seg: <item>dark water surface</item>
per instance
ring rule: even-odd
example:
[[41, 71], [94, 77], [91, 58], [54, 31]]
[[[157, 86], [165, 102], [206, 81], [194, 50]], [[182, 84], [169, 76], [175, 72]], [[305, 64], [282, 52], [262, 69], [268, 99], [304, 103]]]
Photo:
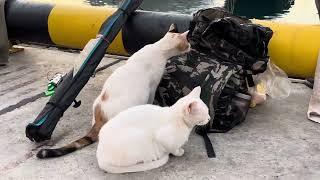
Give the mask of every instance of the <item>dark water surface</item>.
[[[234, 13], [241, 16], [245, 16], [249, 18], [266, 19], [276, 19], [282, 21], [288, 22], [303, 23], [313, 23], [311, 24], [319, 23], [319, 19], [315, 5], [315, 0], [144, 0], [144, 1], [141, 7], [145, 10], [166, 12], [191, 14], [199, 9], [218, 6], [219, 7], [224, 7]], [[111, 5], [116, 6], [119, 2], [119, 0], [84, 0], [88, 3], [94, 6], [98, 6]]]

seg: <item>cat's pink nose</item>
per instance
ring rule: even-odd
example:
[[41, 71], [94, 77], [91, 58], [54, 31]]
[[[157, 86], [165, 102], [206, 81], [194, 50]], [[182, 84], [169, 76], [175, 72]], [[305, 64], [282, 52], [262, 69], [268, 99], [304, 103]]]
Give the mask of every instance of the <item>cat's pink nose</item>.
[[188, 43], [188, 47], [186, 51], [186, 52], [190, 52], [191, 51], [191, 47], [190, 43]]

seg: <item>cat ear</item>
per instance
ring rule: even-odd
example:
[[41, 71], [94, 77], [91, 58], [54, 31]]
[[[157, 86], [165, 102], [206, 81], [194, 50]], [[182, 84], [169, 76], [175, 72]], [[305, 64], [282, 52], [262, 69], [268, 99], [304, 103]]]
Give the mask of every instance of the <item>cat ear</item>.
[[173, 23], [173, 24], [170, 25], [168, 32], [175, 33], [177, 33], [178, 32], [177, 27], [177, 25]]
[[201, 91], [201, 87], [199, 86], [195, 87], [188, 95], [189, 96], [197, 98], [200, 98]]
[[188, 103], [185, 107], [185, 111], [188, 115], [191, 114], [196, 114], [199, 110], [201, 108], [199, 102], [195, 101], [192, 101]]
[[185, 32], [179, 35], [186, 39], [189, 32], [189, 30]]

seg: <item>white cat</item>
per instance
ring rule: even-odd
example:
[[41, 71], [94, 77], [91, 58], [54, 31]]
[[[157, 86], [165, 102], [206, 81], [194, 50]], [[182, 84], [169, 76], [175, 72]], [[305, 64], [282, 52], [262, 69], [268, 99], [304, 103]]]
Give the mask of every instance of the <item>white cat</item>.
[[131, 56], [124, 65], [115, 70], [106, 81], [100, 94], [96, 99], [93, 105], [93, 114], [92, 127], [88, 134], [82, 138], [69, 144], [69, 145], [56, 149], [43, 149], [38, 152], [37, 157], [42, 158], [56, 157], [64, 155], [91, 144], [97, 140], [98, 134], [101, 127], [110, 119], [122, 111], [134, 106], [145, 104], [153, 102], [156, 89], [159, 84], [164, 72], [166, 63], [168, 59], [174, 56], [182, 54], [190, 51], [190, 45], [187, 40], [187, 32], [181, 34], [177, 33], [173, 33], [175, 27], [171, 24], [169, 31], [164, 37], [154, 44], [147, 45]]
[[97, 158], [99, 167], [109, 173], [120, 173], [144, 171], [159, 167], [165, 164], [168, 160], [170, 153], [176, 156], [181, 156], [185, 153], [182, 147], [187, 141], [191, 131], [195, 125], [204, 125], [208, 123], [210, 118], [208, 108], [200, 98], [201, 88], [197, 87], [190, 93], [176, 102], [172, 107], [161, 107], [153, 105], [142, 105], [130, 108], [120, 113], [103, 126], [99, 135], [99, 142], [97, 152]]

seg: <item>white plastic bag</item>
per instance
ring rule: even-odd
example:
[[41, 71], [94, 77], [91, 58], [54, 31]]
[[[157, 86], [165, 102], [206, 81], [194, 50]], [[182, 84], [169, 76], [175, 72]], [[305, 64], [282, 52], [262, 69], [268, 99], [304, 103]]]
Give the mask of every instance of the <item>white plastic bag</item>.
[[252, 97], [251, 100], [250, 107], [252, 107], [252, 108], [256, 106], [257, 105], [261, 104], [265, 102], [267, 97], [266, 96], [266, 89], [264, 84], [262, 83], [258, 84], [257, 84], [253, 87], [249, 87], [248, 92]]
[[291, 91], [291, 82], [285, 72], [274, 64], [269, 61], [267, 68], [267, 69], [264, 73], [258, 74], [255, 78], [255, 84], [259, 85], [260, 83], [264, 88], [265, 86], [265, 91], [271, 98], [278, 99], [283, 99], [289, 96]]

